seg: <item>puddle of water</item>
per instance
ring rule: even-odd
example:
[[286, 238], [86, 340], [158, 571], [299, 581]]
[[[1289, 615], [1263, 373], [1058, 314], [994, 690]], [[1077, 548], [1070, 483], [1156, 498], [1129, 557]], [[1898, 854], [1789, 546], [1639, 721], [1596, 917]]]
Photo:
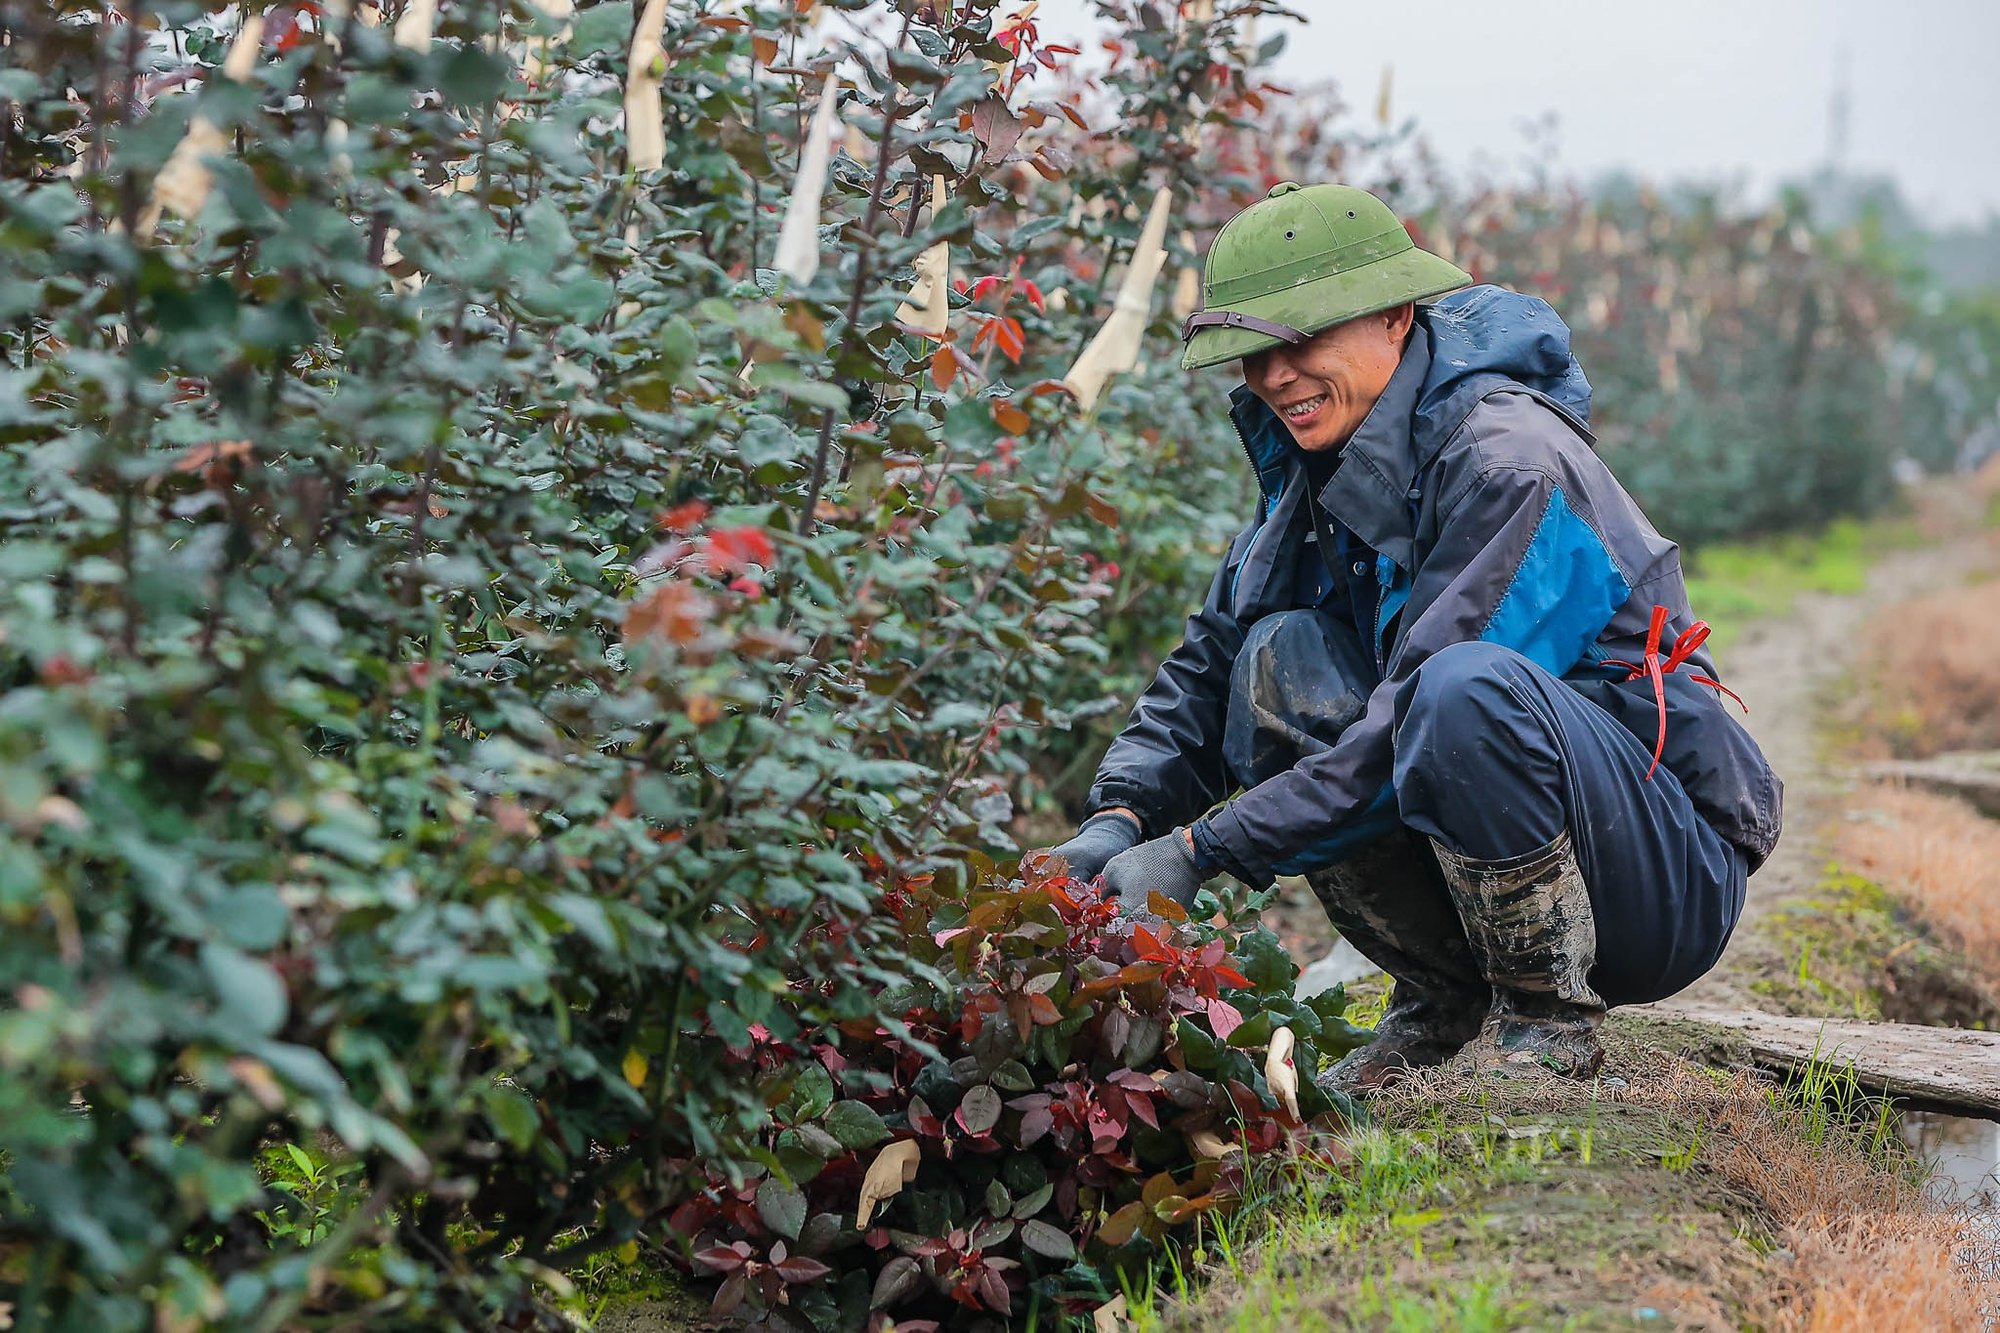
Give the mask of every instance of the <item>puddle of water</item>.
[[2000, 1122], [1915, 1111], [1904, 1111], [1899, 1121], [1902, 1140], [1935, 1167], [1929, 1188], [1940, 1202], [1963, 1206], [1986, 1215], [1991, 1228], [2000, 1233]]

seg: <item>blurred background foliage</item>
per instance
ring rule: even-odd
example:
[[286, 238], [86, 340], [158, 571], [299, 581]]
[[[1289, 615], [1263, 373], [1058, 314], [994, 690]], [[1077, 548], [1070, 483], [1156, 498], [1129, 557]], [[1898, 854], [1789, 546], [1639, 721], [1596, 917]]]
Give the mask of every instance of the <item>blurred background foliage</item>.
[[[1939, 293], [1878, 207], [1829, 218], [1806, 190], [1768, 210], [1642, 189], [1464, 189], [1438, 177], [1413, 130], [1268, 84], [1278, 5], [1108, 0], [1086, 51], [984, 0], [663, 4], [658, 77], [668, 151], [659, 170], [629, 170], [621, 108], [642, 4], [447, 0], [426, 36], [421, 3], [271, 5], [244, 80], [217, 70], [249, 11], [185, 1], [14, 0], [0, 85], [0, 1010], [0, 1285], [21, 1328], [279, 1328], [305, 1311], [346, 1326], [531, 1326], [554, 1318], [577, 1266], [661, 1245], [662, 1162], [686, 1154], [751, 1173], [785, 1074], [741, 1078], [726, 1039], [789, 1039], [872, 1017], [909, 965], [878, 896], [921, 879], [946, 892], [979, 883], [1022, 837], [1073, 817], [1098, 752], [1201, 593], [1252, 492], [1215, 376], [1183, 376], [1171, 332], [1212, 229], [1280, 177], [1347, 178], [1383, 190], [1423, 239], [1478, 275], [1547, 296], [1576, 328], [1609, 458], [1669, 534], [1695, 543], [1808, 527], [1889, 503], [1895, 466], [1958, 467], [1995, 448], [2000, 315], [1991, 295]], [[1156, 189], [1174, 191], [1168, 257], [1139, 362], [1086, 411], [1056, 383], [1107, 315]], [[775, 271], [777, 240], [814, 106], [837, 68], [840, 118], [809, 281]], [[946, 242], [956, 285], [947, 340], [897, 322], [920, 253]], [[195, 216], [151, 216], [163, 169], [192, 132], [214, 183]]]

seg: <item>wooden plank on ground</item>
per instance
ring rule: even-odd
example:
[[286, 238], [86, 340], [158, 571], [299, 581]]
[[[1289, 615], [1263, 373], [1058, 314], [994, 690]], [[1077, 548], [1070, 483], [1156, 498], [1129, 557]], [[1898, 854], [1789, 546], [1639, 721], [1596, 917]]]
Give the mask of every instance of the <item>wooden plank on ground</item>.
[[1852, 1064], [1864, 1088], [2000, 1119], [2000, 1033], [1854, 1020], [1806, 1018], [1665, 1002], [1644, 1007], [1637, 1012], [1712, 1025], [1743, 1035], [1757, 1063], [1787, 1068], [1800, 1067], [1815, 1059], [1823, 1063]]
[[2000, 755], [1980, 752], [1967, 753], [1955, 752], [1927, 760], [1874, 762], [1860, 766], [1859, 773], [1869, 778], [1900, 783], [1964, 800], [1987, 816], [2000, 818]]

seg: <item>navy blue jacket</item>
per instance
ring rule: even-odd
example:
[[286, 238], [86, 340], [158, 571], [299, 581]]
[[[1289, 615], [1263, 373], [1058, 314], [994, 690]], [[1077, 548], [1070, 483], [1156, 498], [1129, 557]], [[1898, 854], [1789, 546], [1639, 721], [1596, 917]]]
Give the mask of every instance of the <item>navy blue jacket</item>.
[[[1347, 445], [1320, 503], [1377, 556], [1377, 606], [1355, 608], [1361, 632], [1373, 642], [1379, 676], [1363, 713], [1332, 748], [1245, 792], [1192, 825], [1204, 857], [1255, 886], [1342, 860], [1377, 831], [1389, 809], [1395, 689], [1431, 654], [1456, 641], [1487, 640], [1515, 649], [1603, 706], [1652, 748], [1658, 727], [1652, 686], [1604, 660], [1641, 661], [1653, 606], [1668, 608], [1667, 644], [1693, 621], [1676, 546], [1659, 535], [1595, 453], [1587, 424], [1590, 388], [1570, 349], [1568, 328], [1544, 301], [1480, 285], [1420, 308], [1404, 357], [1382, 396]], [[1239, 385], [1231, 410], [1260, 485], [1257, 517], [1231, 544], [1204, 603], [1103, 759], [1091, 795], [1092, 808], [1131, 807], [1152, 837], [1209, 813], [1233, 785], [1221, 756], [1231, 667], [1249, 626], [1265, 615], [1315, 603], [1315, 590], [1299, 587], [1300, 552], [1312, 530], [1303, 457], [1274, 413]], [[1756, 745], [1711, 689], [1688, 678], [1715, 672], [1704, 651], [1666, 678], [1669, 723], [1663, 763], [1680, 781], [1698, 814], [1758, 866], [1779, 835], [1782, 786]]]

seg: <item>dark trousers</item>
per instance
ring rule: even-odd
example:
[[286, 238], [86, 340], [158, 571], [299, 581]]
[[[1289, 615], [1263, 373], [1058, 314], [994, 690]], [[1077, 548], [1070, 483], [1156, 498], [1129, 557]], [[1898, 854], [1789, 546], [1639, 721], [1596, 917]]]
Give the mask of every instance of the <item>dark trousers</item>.
[[[1403, 683], [1396, 696], [1393, 796], [1372, 819], [1371, 867], [1397, 880], [1391, 894], [1371, 894], [1370, 915], [1393, 931], [1400, 901], [1412, 930], [1436, 932], [1439, 919], [1456, 920], [1427, 838], [1469, 858], [1500, 859], [1524, 855], [1569, 832], [1591, 895], [1599, 954], [1589, 980], [1610, 1005], [1643, 1003], [1676, 993], [1708, 971], [1718, 959], [1743, 908], [1746, 859], [1699, 818], [1674, 775], [1662, 766], [1647, 779], [1651, 747], [1583, 695], [1509, 648], [1469, 641], [1437, 652]], [[1268, 616], [1251, 627], [1233, 673], [1224, 755], [1241, 785], [1252, 786], [1331, 746], [1360, 710], [1374, 683], [1373, 661], [1350, 626], [1327, 613], [1307, 610]]]

